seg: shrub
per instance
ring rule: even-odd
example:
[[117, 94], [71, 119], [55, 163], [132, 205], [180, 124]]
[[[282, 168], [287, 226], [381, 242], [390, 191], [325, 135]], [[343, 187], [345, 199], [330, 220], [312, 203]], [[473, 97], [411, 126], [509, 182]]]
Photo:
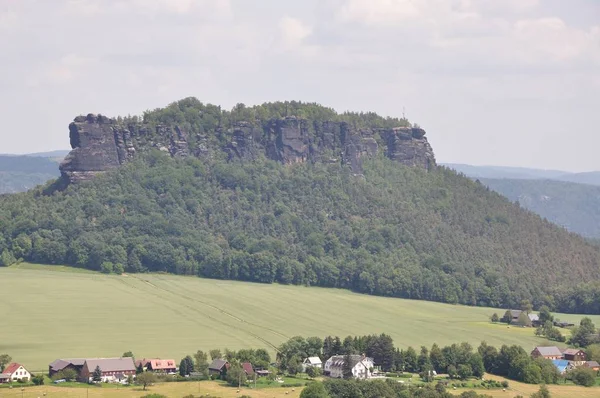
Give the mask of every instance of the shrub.
[[594, 370], [587, 368], [577, 368], [570, 372], [569, 376], [575, 384], [584, 386], [589, 387], [593, 386], [595, 383], [595, 379], [596, 373]]
[[503, 381], [502, 380], [501, 385], [504, 388], [508, 388], [509, 386], [509, 382], [507, 381]]

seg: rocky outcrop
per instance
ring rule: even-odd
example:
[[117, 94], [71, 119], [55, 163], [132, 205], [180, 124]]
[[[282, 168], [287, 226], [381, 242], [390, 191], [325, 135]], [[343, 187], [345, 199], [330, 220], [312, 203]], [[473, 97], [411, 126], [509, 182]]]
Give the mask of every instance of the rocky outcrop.
[[287, 164], [310, 162], [341, 163], [347, 165], [357, 174], [361, 174], [364, 158], [377, 156], [380, 151], [389, 158], [408, 166], [430, 169], [436, 165], [433, 152], [425, 136], [425, 131], [419, 128], [371, 129], [355, 129], [343, 122], [312, 122], [296, 117], [268, 120], [260, 126], [254, 123], [238, 122], [229, 129], [214, 132], [221, 138], [219, 145], [208, 139], [208, 135], [196, 134], [190, 139], [189, 133], [179, 126], [150, 126], [139, 123], [121, 123], [101, 115], [90, 114], [86, 116], [78, 116], [69, 126], [71, 145], [73, 149], [60, 166], [61, 174], [69, 183], [89, 180], [98, 174], [117, 167], [131, 160], [137, 152], [150, 148], [155, 148], [168, 153], [174, 157], [194, 156], [199, 157], [210, 156], [215, 151], [224, 151], [230, 160], [251, 161], [260, 157], [265, 157]]

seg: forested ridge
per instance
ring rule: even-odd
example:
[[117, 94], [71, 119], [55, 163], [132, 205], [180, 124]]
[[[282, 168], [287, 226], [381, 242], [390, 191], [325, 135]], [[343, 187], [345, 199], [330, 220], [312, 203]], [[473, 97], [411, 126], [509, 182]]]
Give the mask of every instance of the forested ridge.
[[[166, 272], [268, 283], [301, 284], [345, 288], [370, 294], [499, 307], [517, 307], [523, 298], [559, 311], [600, 313], [599, 283], [581, 283], [600, 280], [600, 250], [577, 235], [569, 233], [514, 204], [480, 184], [441, 166], [429, 171], [403, 166], [381, 155], [364, 161], [364, 175], [357, 176], [341, 163], [306, 163], [287, 165], [261, 158], [250, 162], [228, 161], [221, 157], [173, 159], [159, 151], [147, 151], [119, 169], [59, 192], [50, 185], [24, 193], [0, 196], [0, 261], [6, 265], [18, 259], [42, 263], [66, 264], [98, 270], [122, 269], [128, 272]], [[370, 115], [354, 115], [366, 125], [391, 121]], [[144, 117], [158, 117], [166, 109]]]

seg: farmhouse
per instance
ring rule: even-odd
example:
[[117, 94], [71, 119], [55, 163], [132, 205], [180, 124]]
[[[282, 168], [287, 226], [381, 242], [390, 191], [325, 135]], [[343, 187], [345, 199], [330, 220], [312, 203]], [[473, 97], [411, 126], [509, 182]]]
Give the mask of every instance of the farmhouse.
[[595, 371], [600, 371], [600, 364], [596, 361], [587, 361], [583, 366], [587, 368], [590, 368]]
[[49, 369], [48, 374], [50, 378], [57, 373], [64, 370], [68, 369], [72, 369], [76, 372], [79, 377], [85, 361], [85, 358], [74, 358], [72, 359], [58, 359], [49, 364]]
[[[350, 367], [354, 378], [368, 379], [372, 377], [371, 371], [374, 366], [373, 359], [366, 357], [363, 355], [349, 355], [350, 362], [349, 367]], [[324, 373], [333, 378], [343, 378], [344, 374], [345, 356], [341, 355], [336, 355], [327, 360], [324, 367]]]
[[93, 374], [97, 367], [99, 367], [101, 372], [101, 380], [104, 382], [109, 382], [125, 380], [129, 375], [133, 376], [136, 374], [136, 370], [132, 357], [124, 357], [122, 358], [109, 358], [87, 359], [86, 360], [82, 369], [80, 377], [84, 381], [92, 381]]
[[11, 363], [6, 366], [0, 378], [0, 383], [5, 382], [19, 381], [20, 380], [27, 381], [31, 379], [31, 373], [25, 369], [21, 364], [15, 363]]
[[252, 364], [249, 362], [245, 362], [240, 365], [247, 376], [253, 376], [254, 374], [254, 370]]
[[557, 360], [563, 358], [563, 354], [559, 348], [555, 346], [544, 347], [542, 346], [537, 346], [531, 353], [531, 357], [535, 359], [539, 357], [546, 359]]
[[169, 374], [177, 372], [177, 368], [175, 360], [171, 359], [157, 359], [159, 358], [152, 359], [148, 359], [144, 358], [135, 362], [136, 369], [140, 367], [146, 371], [151, 371], [157, 373], [165, 373]]
[[572, 361], [575, 365], [579, 366], [584, 364], [587, 358], [585, 353], [583, 350], [577, 349], [565, 349], [563, 352], [563, 359], [570, 361]]
[[320, 358], [318, 357], [309, 357], [304, 360], [302, 365], [305, 372], [308, 367], [313, 367], [321, 369], [322, 367], [322, 362]]
[[230, 366], [229, 362], [223, 359], [214, 359], [210, 365], [209, 366], [209, 374], [213, 375], [224, 376], [229, 368], [230, 368]]
[[532, 326], [536, 327], [540, 325], [540, 320], [538, 315], [536, 314], [528, 314], [528, 317], [530, 321]]
[[575, 366], [572, 362], [562, 359], [553, 359], [552, 362], [557, 369], [561, 375], [575, 368]]

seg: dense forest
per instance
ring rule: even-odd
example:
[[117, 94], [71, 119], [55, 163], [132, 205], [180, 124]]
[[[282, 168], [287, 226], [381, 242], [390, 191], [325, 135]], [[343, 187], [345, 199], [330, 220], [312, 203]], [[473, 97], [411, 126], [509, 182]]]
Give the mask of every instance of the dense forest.
[[[306, 163], [287, 165], [261, 158], [250, 162], [228, 161], [217, 155], [200, 158], [174, 159], [156, 150], [139, 153], [134, 161], [89, 182], [57, 190], [50, 184], [25, 193], [0, 196], [0, 263], [7, 265], [19, 259], [47, 264], [65, 264], [103, 271], [164, 272], [267, 283], [298, 284], [345, 288], [369, 294], [498, 307], [517, 307], [523, 299], [561, 311], [600, 313], [600, 283], [581, 284], [600, 279], [600, 250], [576, 234], [571, 234], [512, 203], [482, 185], [441, 166], [429, 171], [403, 166], [381, 155], [364, 161], [364, 175], [357, 176], [340, 163]], [[396, 119], [384, 119], [372, 114], [331, 114], [329, 109], [311, 105], [299, 112], [304, 117], [357, 119], [356, 123], [373, 126], [403, 122]], [[166, 108], [145, 114], [144, 119], [165, 122], [170, 118], [188, 123], [190, 128], [210, 133], [209, 124], [192, 123], [198, 112]], [[238, 105], [236, 112], [224, 114], [228, 117], [257, 117], [257, 107], [246, 116], [244, 107]], [[277, 115], [282, 104], [274, 104], [265, 111], [269, 116]], [[215, 116], [212, 130], [217, 140], [219, 122]]]

